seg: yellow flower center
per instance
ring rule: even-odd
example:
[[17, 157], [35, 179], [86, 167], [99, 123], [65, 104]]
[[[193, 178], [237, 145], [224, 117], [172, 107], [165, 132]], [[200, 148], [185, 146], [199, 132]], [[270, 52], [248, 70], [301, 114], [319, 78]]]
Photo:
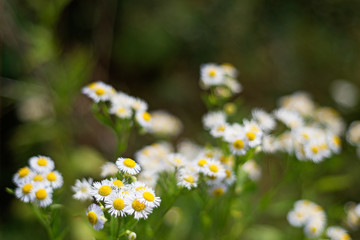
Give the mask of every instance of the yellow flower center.
[[181, 164], [182, 162], [182, 160], [178, 158], [174, 158], [174, 160], [177, 164]]
[[146, 201], [152, 201], [150, 202], [154, 201], [155, 197], [152, 193], [148, 192], [144, 192], [143, 195], [144, 199], [148, 200]]
[[39, 158], [37, 162], [38, 165], [41, 166], [46, 166], [47, 164], [47, 160], [44, 158]]
[[114, 200], [113, 203], [113, 207], [117, 210], [121, 210], [125, 207], [124, 200], [120, 198], [118, 198]]
[[88, 213], [88, 220], [90, 224], [95, 225], [97, 222], [97, 216], [95, 212], [91, 211], [89, 212]]
[[89, 83], [88, 88], [92, 89], [95, 89], [98, 84], [95, 82], [94, 82], [90, 84]]
[[83, 187], [79, 190], [81, 190], [81, 192], [85, 193], [86, 191], [87, 193], [88, 189], [84, 187]]
[[255, 140], [256, 136], [253, 132], [247, 132], [246, 135], [250, 141], [251, 141]]
[[30, 193], [30, 192], [33, 187], [31, 184], [25, 184], [22, 188], [23, 193], [26, 194]]
[[116, 111], [120, 114], [122, 114], [126, 112], [127, 111], [123, 108], [120, 108]]
[[222, 132], [226, 131], [225, 130], [225, 127], [223, 126], [219, 126], [217, 129], [217, 131]]
[[334, 136], [333, 141], [336, 146], [340, 146], [341, 144], [341, 140], [338, 136]]
[[137, 191], [145, 190], [145, 187], [144, 186], [140, 186], [136, 188], [136, 192]]
[[192, 176], [188, 175], [187, 177], [184, 177], [184, 180], [187, 182], [192, 183], [190, 184], [194, 183], [194, 178]]
[[233, 142], [233, 147], [236, 149], [242, 149], [244, 146], [244, 141], [240, 140], [242, 139], [238, 139]]
[[218, 172], [218, 166], [214, 164], [211, 164], [209, 167], [210, 171], [214, 172], [214, 173]]
[[48, 173], [46, 177], [48, 179], [46, 180], [52, 181], [56, 181], [57, 178], [55, 173], [53, 172], [49, 172], [51, 173]]
[[207, 164], [207, 161], [205, 159], [201, 159], [198, 161], [198, 165], [201, 167]]
[[311, 149], [314, 154], [318, 153], [319, 149], [318, 147], [314, 146], [312, 147], [311, 148]]
[[220, 196], [224, 194], [224, 189], [220, 188], [217, 188], [213, 190], [213, 195], [216, 196]]
[[37, 199], [40, 200], [42, 200], [46, 198], [47, 197], [47, 193], [45, 189], [39, 189], [35, 194]]
[[316, 227], [311, 227], [311, 232], [315, 233], [317, 229]]
[[108, 196], [112, 191], [111, 187], [107, 185], [103, 185], [105, 186], [101, 186], [98, 191], [98, 193], [102, 196]]
[[209, 73], [208, 73], [210, 77], [215, 77], [216, 75], [216, 71], [214, 70], [210, 70]]
[[117, 186], [118, 187], [123, 187], [124, 185], [124, 183], [120, 180], [116, 180], [112, 182], [114, 183], [113, 184]]
[[251, 131], [258, 132], [259, 132], [259, 130], [256, 126], [252, 126], [250, 127]]
[[144, 112], [142, 116], [145, 121], [149, 122], [151, 120], [151, 116], [150, 113], [146, 112]]
[[309, 139], [309, 135], [305, 133], [302, 134], [302, 135], [305, 139]]
[[211, 158], [215, 155], [212, 154], [214, 153], [209, 152], [205, 153], [205, 156], [209, 158]]
[[44, 180], [43, 176], [42, 176], [38, 174], [39, 175], [35, 175], [33, 179], [35, 181], [43, 181]]
[[134, 168], [136, 164], [135, 161], [129, 158], [126, 158], [123, 162], [123, 163], [126, 167], [133, 168]]
[[104, 95], [106, 91], [102, 88], [97, 88], [99, 89], [96, 89], [95, 93], [99, 96]]
[[231, 176], [231, 171], [229, 170], [225, 170], [226, 176], [226, 178], [230, 178]]
[[30, 173], [30, 169], [26, 167], [25, 168], [21, 168], [18, 172], [20, 178], [22, 178], [26, 176]]
[[132, 203], [132, 208], [136, 211], [141, 211], [145, 209], [145, 204], [140, 202], [141, 201], [139, 201], [135, 199]]

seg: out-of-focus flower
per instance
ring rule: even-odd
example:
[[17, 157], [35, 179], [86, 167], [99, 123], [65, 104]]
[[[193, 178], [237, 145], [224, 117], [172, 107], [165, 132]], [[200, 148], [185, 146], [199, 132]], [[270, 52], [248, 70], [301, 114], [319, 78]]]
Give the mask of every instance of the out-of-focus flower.
[[330, 92], [332, 97], [336, 102], [338, 104], [343, 107], [348, 108], [352, 108], [356, 106], [358, 102], [359, 91], [356, 85], [349, 81], [345, 80], [335, 80], [331, 85]]
[[152, 118], [152, 123], [148, 129], [149, 132], [155, 135], [160, 136], [177, 136], [181, 131], [183, 126], [182, 125], [181, 121], [176, 117], [172, 115], [167, 112], [163, 111], [159, 110], [161, 111], [154, 111], [150, 113]]

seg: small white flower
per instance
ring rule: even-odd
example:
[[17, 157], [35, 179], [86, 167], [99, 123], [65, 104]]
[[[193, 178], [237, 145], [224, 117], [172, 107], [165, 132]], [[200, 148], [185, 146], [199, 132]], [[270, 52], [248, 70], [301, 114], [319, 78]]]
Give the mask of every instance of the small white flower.
[[108, 212], [112, 215], [116, 217], [120, 216], [122, 217], [126, 215], [126, 213], [124, 209], [125, 207], [125, 203], [126, 195], [123, 193], [118, 192], [114, 192], [110, 194], [110, 195], [105, 201], [105, 207], [109, 209]]
[[291, 128], [295, 128], [300, 127], [304, 125], [304, 123], [303, 119], [298, 112], [295, 111], [282, 108], [280, 108], [274, 112], [275, 117], [282, 122], [288, 127]]
[[224, 73], [223, 69], [219, 66], [215, 64], [209, 63], [210, 64], [205, 64], [201, 65], [200, 73], [201, 75], [200, 80], [202, 85], [206, 88], [210, 87], [211, 86], [222, 84], [224, 81]]
[[135, 110], [133, 111], [139, 112], [137, 111], [142, 112], [147, 111], [148, 107], [148, 104], [143, 100], [139, 98], [133, 98], [133, 101], [131, 107]]
[[190, 190], [192, 188], [196, 188], [197, 186], [197, 182], [199, 178], [199, 177], [195, 169], [189, 168], [184, 168], [179, 171], [177, 175], [177, 185], [183, 187], [184, 187]]
[[38, 205], [38, 206], [43, 207], [49, 206], [52, 202], [52, 190], [49, 186], [41, 184], [36, 184], [38, 185], [34, 185], [34, 195], [33, 202]]
[[48, 157], [42, 156], [38, 155], [40, 156], [35, 156], [30, 158], [29, 161], [30, 167], [34, 170], [40, 173], [45, 173], [53, 170], [54, 168], [54, 162]]
[[49, 181], [51, 187], [54, 189], [60, 188], [63, 184], [63, 178], [61, 174], [58, 171], [54, 170], [56, 171], [52, 171], [46, 174], [46, 178], [48, 182]]
[[153, 208], [140, 201], [135, 194], [128, 194], [130, 195], [126, 198], [125, 205], [126, 205], [125, 208], [126, 213], [130, 215], [134, 215], [134, 218], [138, 220], [142, 218], [146, 219], [150, 213], [151, 213]]
[[244, 127], [245, 135], [247, 139], [247, 141], [250, 147], [253, 148], [259, 145], [260, 145], [263, 134], [263, 132], [258, 124], [254, 121], [250, 121], [244, 120]]
[[216, 179], [224, 179], [226, 176], [225, 169], [221, 162], [217, 160], [212, 159], [210, 160], [209, 160], [205, 166], [206, 166], [205, 170], [205, 174], [210, 177]]
[[351, 240], [351, 238], [347, 232], [346, 231], [346, 230], [341, 227], [337, 226], [331, 226], [327, 229], [326, 233], [329, 238], [330, 236], [330, 240]]
[[100, 182], [94, 182], [92, 188], [90, 192], [91, 194], [98, 202], [104, 200], [110, 195], [113, 190], [111, 186], [112, 186], [112, 182], [108, 181], [110, 180], [105, 179]]
[[111, 162], [106, 162], [106, 163], [102, 165], [101, 170], [101, 177], [114, 176], [119, 170], [116, 165], [115, 163]]
[[141, 111], [141, 110], [136, 112], [135, 117], [136, 121], [140, 124], [139, 125], [145, 129], [149, 129], [150, 128], [152, 123], [152, 119], [151, 114], [146, 111]]
[[268, 113], [261, 109], [255, 109], [253, 110], [252, 111], [252, 115], [255, 121], [260, 125], [261, 129], [267, 132], [273, 130], [276, 126], [276, 122], [274, 118]]
[[88, 218], [89, 224], [94, 228], [92, 229], [98, 230], [102, 229], [106, 220], [100, 206], [97, 206], [99, 205], [93, 203], [89, 206], [87, 212], [86, 210], [86, 214]]
[[93, 179], [90, 178], [88, 179], [83, 178], [82, 180], [77, 179], [74, 186], [72, 186], [72, 190], [76, 193], [73, 196], [73, 198], [83, 201], [86, 200], [90, 200], [92, 199], [91, 190]]
[[137, 237], [135, 232], [131, 232], [128, 236], [128, 240], [135, 240], [136, 238]]
[[211, 186], [209, 189], [210, 194], [212, 194], [214, 196], [219, 197], [217, 196], [222, 196], [227, 190], [227, 186], [224, 184], [218, 184]]
[[29, 182], [25, 182], [20, 184], [19, 184], [17, 188], [15, 190], [15, 196], [18, 198], [22, 201], [27, 203], [33, 200], [35, 196], [34, 189], [34, 184]]
[[355, 146], [359, 146], [360, 144], [360, 121], [355, 121], [351, 123], [346, 135], [346, 138], [349, 143]]
[[139, 173], [141, 169], [141, 167], [133, 160], [129, 158], [121, 158], [121, 157], [117, 159], [116, 164], [120, 171], [127, 173], [131, 175], [135, 175]]
[[226, 114], [222, 111], [218, 111], [216, 112], [209, 112], [203, 116], [202, 120], [203, 122], [204, 127], [209, 130], [210, 130], [214, 127], [216, 127], [220, 125], [224, 125], [226, 122]]
[[109, 113], [112, 114], [113, 114], [122, 119], [127, 119], [131, 118], [132, 114], [132, 109], [128, 106], [118, 104], [120, 105], [111, 105], [110, 110], [109, 108]]
[[249, 160], [245, 163], [243, 164], [242, 169], [248, 174], [249, 178], [253, 181], [258, 181], [260, 179], [261, 175], [261, 170], [258, 165], [253, 159]]
[[100, 82], [95, 82], [88, 85], [82, 89], [82, 93], [86, 95], [91, 98], [94, 102], [105, 101], [110, 100], [116, 93], [115, 89], [111, 86], [99, 81]]
[[23, 183], [29, 182], [31, 180], [34, 173], [32, 172], [30, 168], [26, 167], [22, 167], [24, 168], [19, 169], [17, 173], [13, 175], [13, 182], [17, 185], [19, 185]]
[[161, 197], [156, 196], [154, 190], [149, 187], [146, 187], [146, 188], [136, 192], [137, 200], [138, 198], [140, 202], [144, 203], [148, 206], [152, 207], [152, 208], [160, 206], [161, 199], [159, 198]]

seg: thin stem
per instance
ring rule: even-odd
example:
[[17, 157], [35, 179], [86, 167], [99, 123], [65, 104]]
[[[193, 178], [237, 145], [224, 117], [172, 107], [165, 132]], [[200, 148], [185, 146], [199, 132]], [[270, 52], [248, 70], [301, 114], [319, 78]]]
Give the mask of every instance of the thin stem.
[[53, 233], [49, 222], [43, 217], [43, 215], [39, 209], [38, 206], [37, 206], [33, 204], [32, 207], [33, 211], [40, 222], [44, 227], [46, 229], [49, 239], [54, 239]]

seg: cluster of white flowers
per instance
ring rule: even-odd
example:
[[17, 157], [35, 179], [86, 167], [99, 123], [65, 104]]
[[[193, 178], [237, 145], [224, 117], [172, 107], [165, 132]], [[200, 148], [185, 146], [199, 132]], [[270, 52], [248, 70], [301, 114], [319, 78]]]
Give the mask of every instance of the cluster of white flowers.
[[[73, 188], [74, 193], [74, 198], [82, 200], [88, 199], [97, 201], [100, 204], [91, 204], [88, 209], [87, 214], [89, 222], [95, 230], [99, 230], [103, 228], [106, 221], [103, 211], [100, 205], [105, 207], [110, 215], [117, 217], [123, 217], [128, 215], [132, 215], [138, 220], [142, 218], [146, 219], [153, 209], [159, 206], [161, 201], [160, 197], [155, 195], [155, 191], [144, 183], [136, 180], [134, 176], [138, 174], [141, 169], [140, 165], [130, 158], [118, 158], [116, 162], [117, 172], [113, 172], [111, 173], [122, 177], [113, 177], [94, 182], [90, 179], [77, 180]], [[106, 168], [113, 168], [113, 166], [107, 163], [103, 170]], [[111, 174], [109, 170], [106, 175]]]
[[52, 196], [54, 189], [60, 188], [63, 184], [63, 177], [58, 171], [54, 170], [55, 163], [49, 157], [41, 156], [34, 156], [29, 159], [29, 163], [30, 167], [26, 166], [22, 168], [13, 176], [13, 180], [16, 185], [15, 196], [22, 201], [27, 203], [30, 202], [34, 203], [41, 207], [49, 206], [52, 202]]
[[329, 226], [326, 230], [326, 215], [322, 207], [315, 203], [308, 200], [299, 200], [295, 202], [294, 207], [287, 215], [287, 219], [290, 224], [295, 227], [304, 227], [304, 232], [306, 236], [310, 238], [319, 237], [325, 232], [328, 237], [332, 240], [351, 240], [351, 238], [347, 232], [343, 228], [336, 226]]
[[214, 92], [217, 96], [224, 97], [229, 97], [242, 91], [242, 86], [236, 79], [238, 75], [238, 72], [233, 65], [227, 63], [219, 65], [211, 63], [201, 65], [200, 74], [200, 84], [202, 88], [207, 89], [214, 87]]
[[144, 100], [126, 94], [120, 91], [118, 93], [113, 87], [102, 82], [93, 82], [82, 89], [82, 93], [83, 93], [92, 99], [95, 103], [101, 102], [105, 102], [110, 103], [109, 113], [121, 119], [135, 119], [138, 124], [145, 129], [148, 129], [151, 125], [152, 121], [152, 117], [148, 111], [148, 104]]

